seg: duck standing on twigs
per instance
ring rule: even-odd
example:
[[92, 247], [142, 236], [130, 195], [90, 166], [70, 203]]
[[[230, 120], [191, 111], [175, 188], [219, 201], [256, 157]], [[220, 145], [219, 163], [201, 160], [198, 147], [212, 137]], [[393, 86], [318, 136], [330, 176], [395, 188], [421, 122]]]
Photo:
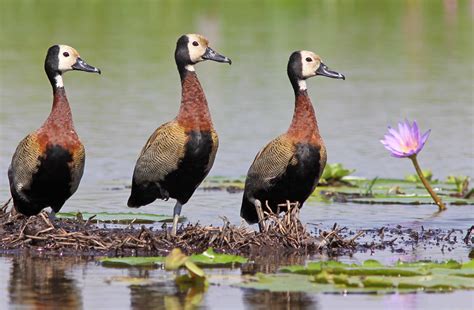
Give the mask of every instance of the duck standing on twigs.
[[53, 103], [50, 115], [39, 129], [25, 137], [18, 146], [14, 154], [8, 172], [11, 193], [15, 208], [18, 212], [28, 216], [37, 215], [43, 208], [52, 207], [52, 216], [59, 211], [69, 197], [73, 195], [77, 189], [83, 174], [85, 159], [84, 147], [79, 138], [74, 128], [71, 111], [64, 87], [62, 75], [67, 71], [76, 70], [88, 72], [101, 73], [99, 69], [89, 65], [81, 59], [78, 52], [74, 48], [64, 45], [54, 45], [48, 49], [44, 67], [53, 89]]
[[326, 163], [326, 149], [319, 131], [315, 113], [307, 91], [306, 79], [315, 76], [322, 76], [339, 79], [345, 79], [344, 75], [330, 70], [321, 60], [319, 56], [309, 51], [296, 51], [290, 56], [287, 68], [287, 72], [295, 94], [295, 108], [292, 121], [287, 132], [273, 140], [258, 153], [247, 174], [241, 210], [241, 216], [250, 224], [259, 223], [260, 232], [262, 227], [257, 211], [262, 215], [262, 206], [268, 205], [274, 213], [287, 210], [286, 208], [277, 206], [289, 202], [298, 204], [300, 208], [314, 190], [323, 171]]
[[218, 146], [218, 138], [213, 126], [210, 113], [205, 95], [195, 72], [194, 65], [202, 61], [207, 60], [232, 64], [230, 59], [217, 53], [208, 46], [208, 40], [203, 36], [196, 34], [188, 34], [182, 36], [178, 39], [175, 53], [175, 59], [181, 80], [182, 90], [181, 105], [177, 117], [173, 120], [160, 126], [149, 138], [138, 157], [133, 175], [131, 194], [128, 201], [128, 207], [140, 207], [151, 203], [158, 198], [166, 200], [170, 198], [176, 199], [172, 231], [172, 235], [176, 235], [178, 221], [182, 206], [190, 199], [196, 189], [211, 169], [215, 158]]

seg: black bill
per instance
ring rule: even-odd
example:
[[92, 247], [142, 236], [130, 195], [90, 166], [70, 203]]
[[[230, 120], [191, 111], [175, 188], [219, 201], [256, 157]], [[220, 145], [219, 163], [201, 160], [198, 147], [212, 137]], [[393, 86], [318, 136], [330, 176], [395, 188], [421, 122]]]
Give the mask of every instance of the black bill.
[[212, 48], [208, 47], [207, 46], [205, 53], [202, 57], [203, 59], [208, 60], [212, 60], [218, 62], [227, 63], [231, 64], [232, 63], [231, 59], [222, 55], [221, 55], [213, 50]]
[[343, 74], [333, 71], [329, 70], [329, 68], [323, 63], [321, 63], [319, 67], [316, 71], [316, 74], [319, 75], [323, 76], [337, 79], [341, 79], [345, 80], [345, 76]]
[[76, 63], [71, 67], [75, 70], [83, 71], [88, 72], [94, 72], [100, 74], [101, 74], [101, 70], [88, 64], [80, 58], [77, 58]]

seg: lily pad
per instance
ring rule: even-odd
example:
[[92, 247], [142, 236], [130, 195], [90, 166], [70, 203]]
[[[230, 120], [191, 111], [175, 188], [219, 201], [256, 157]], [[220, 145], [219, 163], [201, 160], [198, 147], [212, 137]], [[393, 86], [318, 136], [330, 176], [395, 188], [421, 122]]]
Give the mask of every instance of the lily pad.
[[[180, 266], [188, 259], [192, 262], [199, 266], [206, 267], [222, 267], [231, 266], [235, 264], [241, 264], [249, 261], [245, 258], [237, 255], [221, 254], [215, 253], [212, 248], [210, 248], [201, 254], [192, 255], [177, 264]], [[164, 264], [166, 257], [117, 257], [113, 258], [103, 258], [99, 260], [103, 266], [110, 267], [153, 267]], [[169, 264], [168, 265], [173, 261], [169, 261]]]
[[199, 267], [187, 256], [178, 248], [174, 248], [171, 252], [164, 260], [165, 270], [177, 270], [184, 266], [188, 270], [189, 276], [179, 277], [179, 281], [182, 283], [191, 282], [195, 283], [196, 281], [202, 283], [204, 282], [205, 278], [205, 274], [203, 270]]
[[246, 263], [249, 260], [241, 256], [226, 254], [221, 254], [215, 253], [211, 247], [201, 254], [190, 255], [192, 261], [201, 266], [221, 266]]
[[[434, 204], [432, 197], [426, 196], [424, 197], [415, 195], [411, 196], [401, 195], [392, 196], [382, 195], [377, 195], [373, 197], [368, 197], [347, 199], [347, 202], [362, 204], [392, 204], [411, 205]], [[469, 200], [460, 198], [450, 197], [443, 196], [442, 199], [445, 204], [460, 205], [474, 205], [474, 200]]]
[[235, 178], [231, 178], [220, 176], [213, 176], [205, 179], [199, 188], [206, 190], [226, 190], [230, 192], [238, 192], [243, 190], [245, 185], [245, 177]]
[[324, 271], [334, 275], [343, 275], [353, 276], [357, 275], [366, 276], [403, 276], [405, 277], [423, 275], [427, 273], [425, 270], [419, 268], [397, 267], [385, 267], [377, 261], [373, 260], [369, 260], [360, 265], [350, 265], [332, 261], [326, 262], [318, 262], [310, 263], [306, 266], [297, 266], [285, 267], [280, 270], [281, 272], [314, 275]]
[[[353, 171], [344, 168], [339, 164], [330, 164], [326, 173], [331, 180], [330, 174], [338, 181], [329, 183], [338, 186], [324, 186], [324, 184], [319, 185], [309, 198], [311, 200], [329, 202], [333, 200], [339, 203], [349, 202], [363, 204], [401, 204], [406, 205], [429, 204], [434, 204], [434, 202], [421, 182], [411, 178], [408, 180], [404, 179], [378, 178], [376, 180], [351, 176], [346, 174]], [[453, 205], [474, 205], [474, 200], [468, 195], [463, 198], [453, 197], [458, 191], [456, 184], [453, 182], [442, 182], [435, 180], [430, 182], [433, 188], [446, 204]], [[230, 192], [241, 191], [244, 187], [245, 178], [243, 177], [232, 179], [214, 176], [206, 179], [203, 183], [202, 188], [212, 190], [226, 190]], [[323, 179], [320, 183], [324, 183]]]
[[103, 258], [99, 260], [103, 266], [110, 267], [153, 267], [164, 264], [165, 257], [115, 257], [113, 258]]
[[285, 292], [295, 291], [316, 293], [325, 292], [371, 293], [415, 292], [420, 290], [428, 292], [443, 292], [461, 289], [474, 290], [474, 260], [463, 264], [453, 261], [438, 263], [431, 262], [399, 263], [393, 266], [384, 266], [375, 260], [365, 261], [362, 265], [346, 264], [338, 262], [317, 262], [311, 263], [306, 266], [293, 266], [282, 268], [280, 273], [270, 275], [258, 274], [252, 277], [247, 277], [244, 282], [236, 285], [240, 287]]
[[[101, 212], [97, 213], [81, 212], [62, 212], [55, 215], [59, 218], [63, 218], [74, 219], [81, 218], [86, 220], [93, 217], [92, 221], [98, 221], [106, 223], [125, 224], [135, 223], [140, 224], [151, 224], [157, 222], [173, 222], [173, 216], [151, 214], [141, 213], [134, 213], [130, 212], [126, 213], [115, 213]], [[180, 222], [184, 222], [186, 220], [184, 217], [180, 217]]]
[[320, 183], [326, 184], [330, 183], [328, 184], [334, 183], [338, 181], [342, 181], [343, 178], [352, 174], [355, 170], [348, 169], [344, 168], [342, 164], [340, 163], [335, 163], [333, 164], [328, 164], [326, 165], [322, 175], [321, 176]]

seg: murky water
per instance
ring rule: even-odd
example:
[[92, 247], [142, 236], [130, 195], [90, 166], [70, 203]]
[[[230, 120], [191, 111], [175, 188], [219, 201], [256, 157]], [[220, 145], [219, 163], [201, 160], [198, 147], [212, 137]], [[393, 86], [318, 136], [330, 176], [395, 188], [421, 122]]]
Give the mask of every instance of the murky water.
[[[52, 99], [48, 82], [42, 67], [47, 48], [56, 42], [74, 46], [89, 63], [102, 68], [103, 76], [74, 72], [66, 74], [65, 83], [77, 130], [86, 148], [87, 156], [85, 173], [78, 191], [65, 205], [64, 210], [105, 211], [125, 211], [129, 184], [137, 154], [154, 128], [175, 116], [179, 103], [180, 85], [173, 58], [176, 38], [183, 33], [196, 32], [206, 35], [215, 49], [234, 60], [232, 66], [208, 62], [196, 66], [206, 94], [221, 143], [211, 175], [240, 176], [245, 174], [257, 151], [269, 140], [287, 129], [293, 109], [293, 94], [286, 75], [286, 65], [290, 52], [299, 49], [310, 49], [320, 54], [327, 65], [345, 74], [347, 81], [315, 78], [307, 82], [331, 162], [342, 162], [362, 176], [402, 177], [413, 171], [409, 161], [391, 158], [378, 141], [384, 133], [386, 126], [404, 118], [416, 119], [423, 129], [432, 129], [431, 136], [419, 159], [423, 168], [433, 170], [435, 177], [443, 178], [449, 174], [474, 175], [473, 28], [473, 1], [335, 1], [125, 1], [4, 1], [0, 2], [0, 174], [0, 202], [9, 198], [7, 168], [17, 144], [26, 134], [39, 127], [49, 113]], [[134, 271], [104, 269], [93, 262], [68, 259], [46, 259], [0, 258], [0, 309], [12, 305], [67, 305], [88, 308], [102, 305], [139, 308], [151, 302], [164, 303], [165, 296], [175, 296], [182, 303], [173, 288], [152, 286], [144, 290], [105, 282], [106, 278]], [[473, 222], [470, 209], [453, 207], [437, 218], [429, 219], [434, 208], [426, 206], [374, 206], [326, 204], [311, 202], [303, 209], [302, 220], [326, 227], [336, 222], [354, 228], [367, 228], [396, 223], [417, 226], [467, 229]], [[212, 308], [218, 299], [235, 308], [263, 308], [273, 302], [283, 307], [292, 302], [302, 309], [355, 306], [399, 308], [431, 307], [465, 301], [467, 297], [462, 292], [448, 295], [339, 296], [277, 295], [211, 287], [204, 297], [204, 306]], [[182, 211], [189, 221], [220, 225], [219, 215], [225, 215], [234, 223], [239, 223], [240, 194], [199, 190]], [[172, 202], [160, 202], [141, 209], [146, 212], [171, 213]], [[440, 258], [439, 253], [428, 252], [412, 258]], [[461, 259], [466, 258], [468, 248], [452, 256]], [[36, 279], [44, 284], [39, 288], [27, 288]], [[69, 292], [59, 296], [57, 290]], [[160, 276], [156, 269], [151, 276]]]

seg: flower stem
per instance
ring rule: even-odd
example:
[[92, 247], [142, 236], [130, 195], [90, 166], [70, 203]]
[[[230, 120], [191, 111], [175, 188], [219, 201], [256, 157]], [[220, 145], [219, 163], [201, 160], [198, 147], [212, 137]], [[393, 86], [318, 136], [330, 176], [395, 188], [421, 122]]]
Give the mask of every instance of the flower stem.
[[438, 205], [439, 209], [439, 211], [443, 211], [446, 210], [446, 207], [442, 201], [436, 194], [424, 176], [420, 167], [417, 160], [416, 154], [414, 155], [409, 157], [412, 161], [415, 167], [417, 173], [420, 179], [427, 190], [436, 204]]

